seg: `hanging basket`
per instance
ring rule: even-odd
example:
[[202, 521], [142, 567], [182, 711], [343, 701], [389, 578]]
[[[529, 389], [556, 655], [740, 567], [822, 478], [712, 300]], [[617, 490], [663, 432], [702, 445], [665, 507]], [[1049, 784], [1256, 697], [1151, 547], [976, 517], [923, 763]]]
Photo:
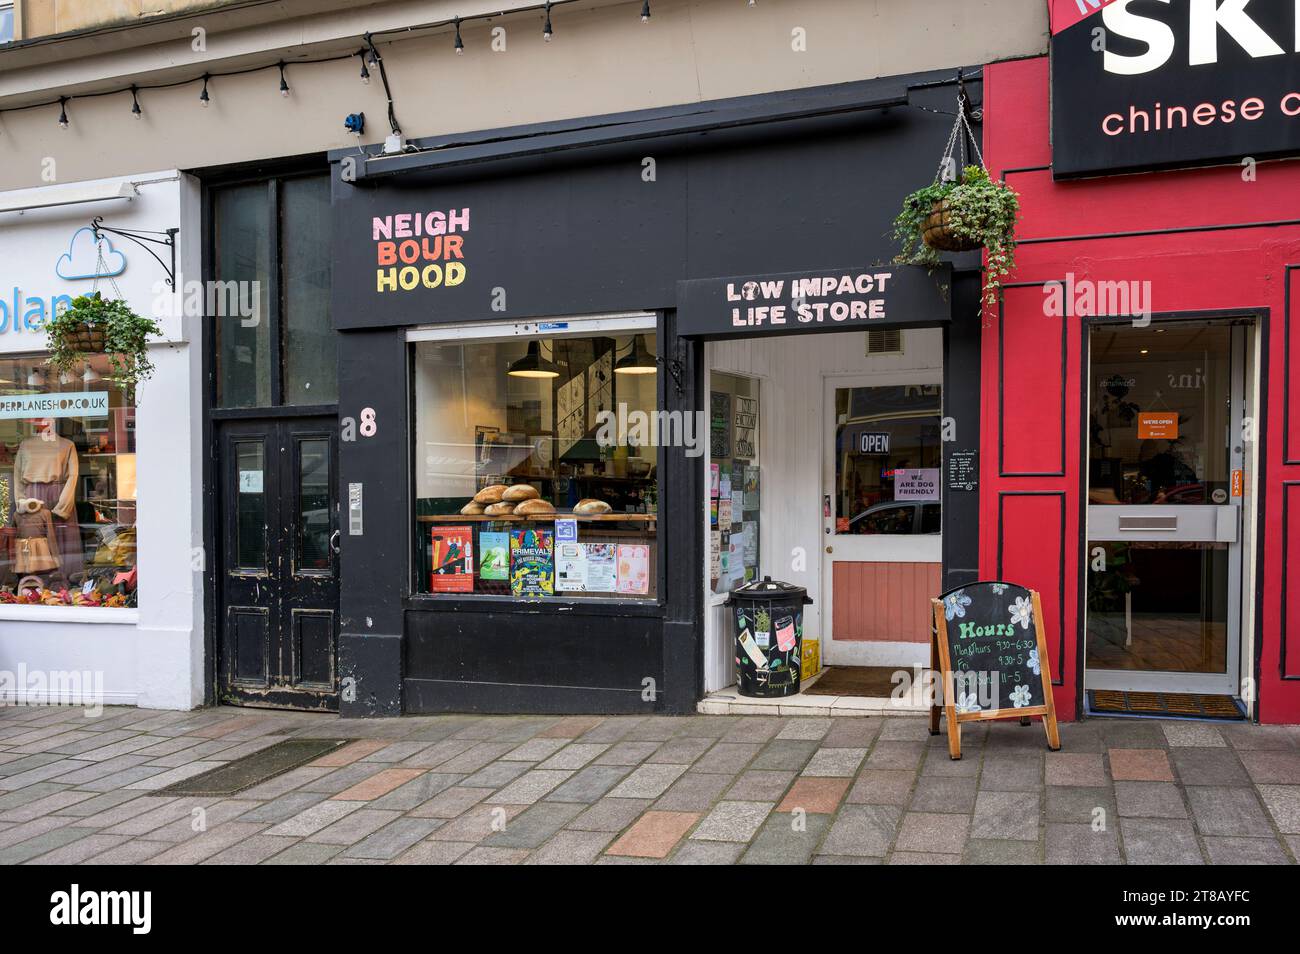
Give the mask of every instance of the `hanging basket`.
[[62, 336], [68, 350], [82, 353], [95, 354], [105, 353], [106, 337], [104, 330], [99, 326], [81, 322], [64, 332]]
[[931, 248], [948, 252], [965, 252], [977, 250], [983, 247], [979, 241], [958, 236], [952, 229], [951, 220], [952, 215], [950, 201], [946, 198], [932, 204], [931, 212], [924, 220], [921, 227], [922, 239], [925, 245]]

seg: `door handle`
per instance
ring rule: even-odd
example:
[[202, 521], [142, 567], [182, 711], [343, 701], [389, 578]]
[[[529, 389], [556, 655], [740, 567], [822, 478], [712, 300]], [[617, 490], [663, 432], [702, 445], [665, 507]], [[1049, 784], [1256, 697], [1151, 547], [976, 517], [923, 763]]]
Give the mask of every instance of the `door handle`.
[[330, 536], [329, 546], [333, 554], [337, 555], [340, 551], [340, 530], [336, 529]]

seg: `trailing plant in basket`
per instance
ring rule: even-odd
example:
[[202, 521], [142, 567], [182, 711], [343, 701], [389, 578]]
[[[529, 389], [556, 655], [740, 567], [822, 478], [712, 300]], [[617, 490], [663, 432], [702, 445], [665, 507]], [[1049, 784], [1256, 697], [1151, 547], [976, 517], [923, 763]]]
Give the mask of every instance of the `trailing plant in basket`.
[[983, 247], [988, 253], [988, 263], [984, 280], [984, 301], [995, 307], [1003, 280], [1015, 266], [1016, 222], [1019, 211], [1019, 195], [1003, 183], [991, 181], [986, 170], [978, 166], [966, 166], [960, 181], [936, 182], [907, 196], [894, 224], [894, 237], [903, 249], [894, 261], [903, 264], [916, 264], [934, 267], [940, 263], [939, 250], [924, 239], [928, 224], [932, 227], [941, 219], [944, 231], [965, 248]]
[[155, 320], [135, 313], [123, 300], [104, 299], [98, 291], [90, 295], [76, 297], [67, 308], [46, 323], [48, 357], [46, 364], [58, 372], [70, 374], [88, 353], [85, 341], [88, 335], [103, 336], [103, 345], [94, 349], [108, 355], [111, 370], [107, 380], [131, 392], [139, 382], [146, 380], [153, 374], [154, 368], [146, 349], [149, 336], [161, 334], [161, 328]]

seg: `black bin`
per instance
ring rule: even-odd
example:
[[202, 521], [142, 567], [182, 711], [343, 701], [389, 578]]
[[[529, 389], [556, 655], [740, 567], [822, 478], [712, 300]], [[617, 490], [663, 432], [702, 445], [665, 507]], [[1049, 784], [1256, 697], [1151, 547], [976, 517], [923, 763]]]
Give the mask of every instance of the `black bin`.
[[725, 605], [732, 607], [735, 641], [735, 654], [739, 694], [750, 697], [781, 697], [797, 694], [800, 690], [803, 607], [813, 602], [804, 588], [765, 577], [760, 581], [753, 581], [731, 591]]

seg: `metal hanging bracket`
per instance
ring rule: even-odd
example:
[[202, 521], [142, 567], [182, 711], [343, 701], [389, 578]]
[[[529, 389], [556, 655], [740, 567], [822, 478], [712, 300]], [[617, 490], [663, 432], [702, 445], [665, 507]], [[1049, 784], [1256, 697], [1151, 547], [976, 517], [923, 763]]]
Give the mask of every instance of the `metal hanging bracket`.
[[[151, 255], [164, 270], [167, 275], [168, 286], [175, 290], [176, 266], [176, 235], [180, 232], [180, 228], [170, 228], [162, 232], [142, 231], [111, 228], [102, 225], [102, 217], [97, 216], [92, 219], [90, 226], [95, 239], [98, 243], [102, 233], [118, 236], [132, 241]], [[152, 245], [166, 246], [170, 251], [170, 266], [149, 246]]]

